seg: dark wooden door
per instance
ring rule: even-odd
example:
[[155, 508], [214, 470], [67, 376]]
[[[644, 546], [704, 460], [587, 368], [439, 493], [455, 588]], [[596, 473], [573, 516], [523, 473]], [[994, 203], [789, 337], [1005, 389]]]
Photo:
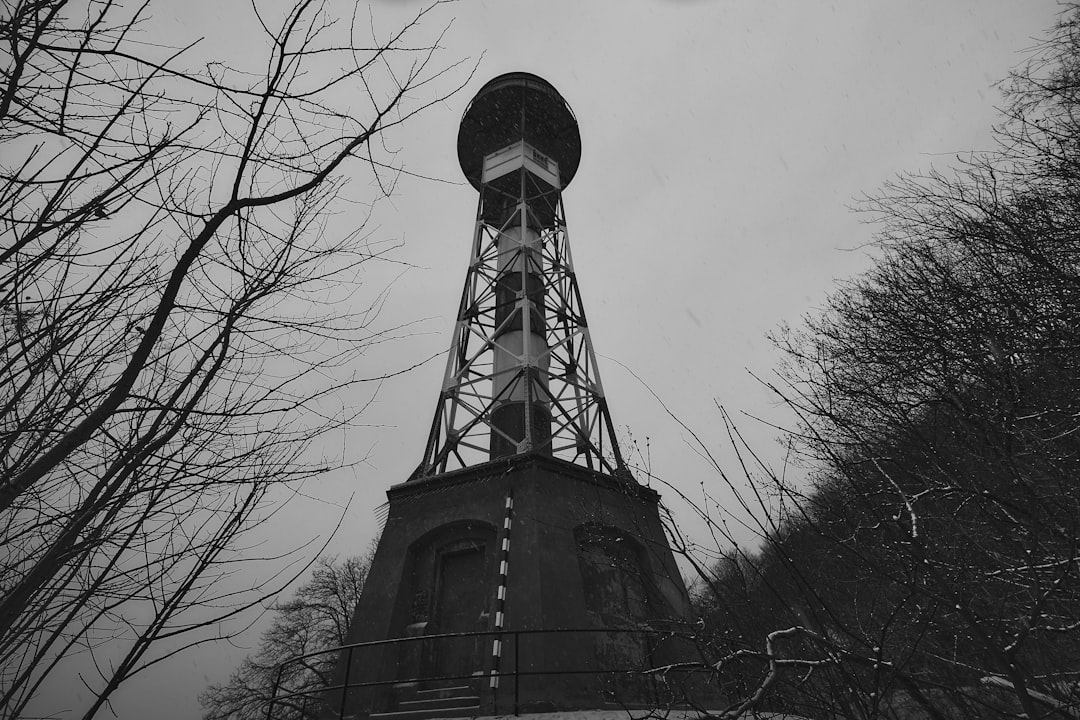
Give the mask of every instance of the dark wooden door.
[[[484, 580], [484, 548], [480, 545], [468, 549], [444, 554], [440, 558], [437, 595], [434, 617], [435, 632], [440, 633], [474, 632], [481, 629], [481, 615], [485, 609], [487, 590]], [[441, 677], [467, 675], [479, 669], [479, 638], [447, 638], [439, 641], [436, 646], [434, 674]]]

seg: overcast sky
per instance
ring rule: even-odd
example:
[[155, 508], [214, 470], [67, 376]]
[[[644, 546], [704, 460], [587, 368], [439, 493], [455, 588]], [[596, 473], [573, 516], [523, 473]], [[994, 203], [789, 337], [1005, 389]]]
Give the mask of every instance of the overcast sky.
[[[564, 195], [571, 248], [613, 418], [622, 437], [649, 444], [651, 470], [695, 498], [702, 484], [723, 499], [716, 477], [635, 374], [729, 464], [715, 403], [780, 425], [791, 421], [750, 374], [768, 378], [779, 360], [764, 335], [819, 308], [836, 281], [864, 269], [873, 232], [850, 207], [898, 172], [948, 167], [957, 155], [990, 147], [998, 94], [992, 85], [1022, 60], [1060, 10], [1053, 0], [802, 1], [720, 0], [649, 0], [591, 1], [464, 0], [438, 8], [421, 31], [431, 38], [448, 23], [443, 61], [469, 58], [479, 67], [464, 91], [431, 109], [391, 137], [406, 170], [435, 180], [402, 177], [393, 196], [378, 206], [368, 228], [376, 239], [402, 239], [395, 262], [370, 267], [365, 282], [371, 298], [392, 287], [379, 321], [385, 328], [409, 322], [411, 338], [374, 349], [358, 372], [373, 375], [413, 364], [447, 348], [463, 281], [478, 197], [456, 166], [456, 126], [470, 98], [488, 79], [518, 69], [545, 77], [566, 98], [579, 120], [583, 147], [581, 167]], [[271, 528], [276, 542], [296, 544], [325, 534], [352, 495], [345, 522], [329, 548], [340, 555], [362, 552], [378, 531], [375, 512], [389, 486], [404, 480], [420, 460], [441, 382], [442, 357], [405, 376], [385, 382], [364, 418], [372, 427], [355, 430], [344, 442], [371, 451], [368, 463], [310, 485]], [[193, 652], [133, 681], [114, 701], [120, 717], [193, 718], [199, 714], [196, 696], [208, 682], [223, 681], [247, 649], [227, 647]], [[223, 53], [243, 54], [251, 21], [248, 3], [237, 0], [186, 0], [161, 4], [154, 28], [176, 43], [202, 35]], [[374, 27], [387, 31], [417, 12], [419, 2], [381, 0], [370, 5]], [[778, 467], [784, 462], [775, 430], [746, 417], [741, 426], [758, 451]], [[669, 491], [665, 496], [691, 533], [700, 531]], [[246, 638], [247, 648], [257, 643], [257, 627]]]

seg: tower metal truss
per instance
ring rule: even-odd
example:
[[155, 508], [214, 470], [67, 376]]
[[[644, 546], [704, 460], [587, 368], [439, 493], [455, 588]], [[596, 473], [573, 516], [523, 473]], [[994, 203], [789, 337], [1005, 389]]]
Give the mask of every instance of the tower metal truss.
[[503, 457], [532, 453], [557, 457], [610, 475], [627, 476], [602, 386], [571, 255], [561, 191], [568, 173], [560, 174], [558, 163], [522, 139], [484, 156], [481, 176], [472, 180], [481, 192], [469, 263], [438, 404], [423, 458], [412, 479], [427, 477]]

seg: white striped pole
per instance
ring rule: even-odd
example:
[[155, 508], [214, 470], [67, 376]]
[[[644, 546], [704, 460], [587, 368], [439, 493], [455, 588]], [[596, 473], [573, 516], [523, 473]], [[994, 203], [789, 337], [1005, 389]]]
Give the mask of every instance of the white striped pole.
[[[503, 535], [500, 558], [497, 596], [495, 606], [495, 632], [501, 632], [505, 626], [505, 607], [511, 528], [512, 524], [513, 506], [512, 494], [508, 493], [506, 500]], [[502, 648], [502, 635], [497, 635], [493, 642], [492, 652], [493, 660], [490, 681], [490, 689], [497, 689], [499, 685], [499, 670]]]

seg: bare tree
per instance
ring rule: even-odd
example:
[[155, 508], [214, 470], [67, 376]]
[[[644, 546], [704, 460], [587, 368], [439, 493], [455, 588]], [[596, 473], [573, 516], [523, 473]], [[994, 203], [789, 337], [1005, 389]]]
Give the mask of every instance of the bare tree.
[[[329, 429], [347, 425], [356, 411], [340, 401], [340, 390], [358, 381], [350, 364], [373, 338], [372, 308], [341, 312], [352, 305], [363, 264], [387, 250], [364, 241], [361, 217], [344, 236], [324, 233], [326, 220], [350, 173], [365, 170], [389, 188], [393, 160], [375, 139], [444, 96], [445, 71], [434, 60], [437, 38], [419, 38], [428, 7], [405, 27], [383, 37], [340, 18], [323, 1], [298, 0], [277, 17], [255, 8], [247, 33], [257, 33], [267, 53], [253, 66], [233, 69], [198, 55], [198, 43], [169, 47], [142, 32], [153, 12], [151, 0], [130, 6], [110, 0], [13, 0], [0, 13], [3, 62], [0, 74], [0, 546], [0, 717], [16, 717], [71, 655], [88, 654], [97, 673], [83, 678], [95, 695], [84, 716], [94, 716], [121, 682], [164, 656], [146, 653], [153, 642], [181, 648], [204, 638], [196, 632], [258, 600], [222, 590], [236, 540], [269, 512], [273, 484], [300, 482], [344, 460], [313, 453], [312, 442]], [[95, 662], [107, 640], [109, 662]]]
[[[266, 714], [266, 707], [278, 686], [285, 687], [303, 699], [318, 698], [320, 689], [331, 685], [337, 653], [325, 652], [345, 644], [349, 624], [365, 582], [372, 554], [361, 557], [352, 557], [340, 562], [335, 558], [319, 559], [310, 579], [299, 587], [291, 599], [274, 607], [275, 617], [263, 635], [257, 651], [243, 660], [241, 665], [224, 684], [210, 686], [200, 697], [206, 720], [262, 720]], [[304, 717], [304, 703], [297, 706], [279, 701], [275, 714], [275, 718]], [[308, 654], [314, 654], [305, 662], [285, 662]], [[291, 672], [287, 678], [279, 674], [283, 666]], [[317, 708], [317, 703], [311, 702], [312, 714]]]
[[[755, 708], [795, 712], [811, 717], [894, 718], [1080, 717], [1080, 441], [1080, 195], [1079, 191], [1080, 7], [1070, 6], [1031, 60], [1004, 83], [1005, 101], [997, 151], [963, 157], [954, 171], [901, 177], [867, 200], [866, 207], [879, 222], [878, 255], [871, 271], [843, 285], [820, 312], [775, 339], [789, 361], [774, 389], [802, 420], [791, 440], [809, 474], [809, 483], [793, 487], [756, 460], [728, 420], [728, 434], [745, 460], [738, 483], [728, 481], [761, 545], [752, 551], [735, 547], [724, 562], [703, 563], [699, 599], [707, 630], [700, 638], [713, 652], [710, 669], [732, 698], [729, 717]], [[723, 543], [734, 543], [723, 522], [733, 517], [707, 499], [698, 509]]]

